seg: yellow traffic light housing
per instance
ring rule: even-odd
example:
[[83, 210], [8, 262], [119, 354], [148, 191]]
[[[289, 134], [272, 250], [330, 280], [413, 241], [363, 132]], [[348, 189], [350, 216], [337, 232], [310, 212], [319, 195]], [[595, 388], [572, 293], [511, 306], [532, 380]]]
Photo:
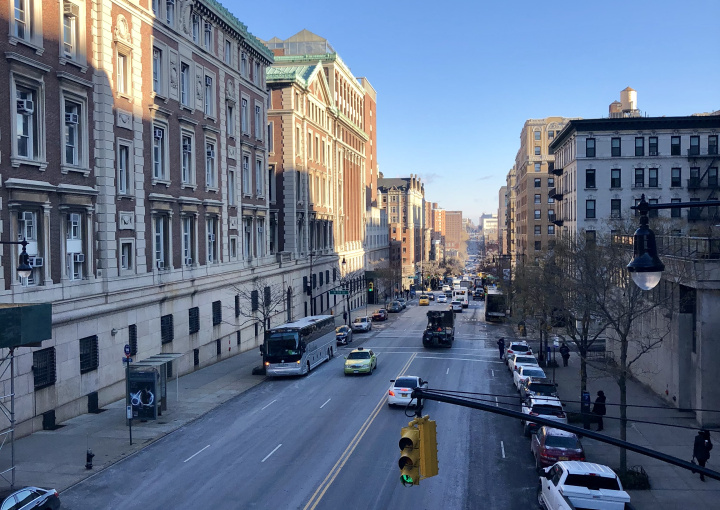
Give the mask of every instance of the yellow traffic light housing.
[[373, 292], [374, 288], [374, 285], [372, 281], [371, 280], [368, 284], [368, 290], [369, 292]]
[[420, 472], [423, 479], [438, 475], [439, 467], [438, 469], [436, 422], [432, 420], [431, 421], [427, 415], [420, 419], [417, 419], [420, 435]]
[[420, 430], [415, 426], [413, 422], [410, 422], [408, 427], [401, 428], [401, 438], [399, 442], [399, 446], [401, 450], [401, 456], [398, 462], [401, 474], [401, 482], [404, 486], [419, 485], [420, 475], [419, 471], [421, 454], [420, 453]]

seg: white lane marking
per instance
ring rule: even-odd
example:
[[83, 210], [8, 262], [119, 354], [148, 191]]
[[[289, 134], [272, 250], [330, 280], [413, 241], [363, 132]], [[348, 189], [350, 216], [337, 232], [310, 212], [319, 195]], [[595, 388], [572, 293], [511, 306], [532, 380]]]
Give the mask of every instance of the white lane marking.
[[276, 448], [271, 451], [264, 459], [262, 459], [261, 463], [264, 463], [265, 461], [266, 460], [282, 446], [282, 444], [279, 444]]
[[449, 373], [449, 367], [446, 372], [446, 375], [450, 374]]
[[263, 410], [265, 409], [274, 403], [276, 402], [276, 400], [272, 400], [272, 401], [262, 408], [260, 409]]
[[199, 454], [203, 451], [210, 447], [210, 445], [207, 445], [207, 446], [203, 448], [185, 460], [184, 463], [188, 462], [190, 460]]
[[321, 409], [329, 402], [330, 402], [331, 399], [329, 398], [321, 407], [320, 405], [320, 409]]
[[506, 458], [505, 456], [504, 445], [502, 440], [500, 443], [501, 447], [502, 457], [505, 458]]
[[495, 397], [496, 403], [496, 407], [499, 407], [498, 397]]
[[495, 378], [494, 370], [491, 370], [493, 378], [494, 376]]

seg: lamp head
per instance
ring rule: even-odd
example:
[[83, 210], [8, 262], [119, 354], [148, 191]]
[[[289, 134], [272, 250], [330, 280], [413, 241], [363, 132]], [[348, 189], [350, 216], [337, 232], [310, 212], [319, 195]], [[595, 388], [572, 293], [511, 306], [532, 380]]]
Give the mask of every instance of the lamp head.
[[633, 247], [634, 255], [632, 261], [628, 264], [627, 269], [630, 272], [634, 282], [643, 290], [650, 290], [656, 286], [660, 280], [665, 267], [657, 254], [657, 250], [654, 232], [649, 227], [647, 214], [641, 214], [640, 221], [640, 227], [635, 231]]

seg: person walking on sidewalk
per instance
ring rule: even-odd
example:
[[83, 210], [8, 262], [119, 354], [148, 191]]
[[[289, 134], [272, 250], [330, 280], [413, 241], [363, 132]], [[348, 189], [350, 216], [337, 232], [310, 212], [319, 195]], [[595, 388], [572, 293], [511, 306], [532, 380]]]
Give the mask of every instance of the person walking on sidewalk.
[[505, 350], [505, 342], [504, 337], [501, 337], [497, 342], [497, 343], [499, 350], [500, 358], [502, 361]]
[[566, 367], [568, 366], [568, 362], [570, 355], [570, 349], [564, 340], [559, 350], [562, 358], [563, 360], [563, 366]]
[[606, 404], [605, 406], [606, 398], [604, 392], [601, 390], [597, 392], [597, 397], [594, 404], [592, 411], [593, 414], [597, 415], [598, 425], [597, 431], [602, 431], [604, 427], [603, 426], [603, 417], [606, 413]]
[[[696, 459], [699, 466], [704, 467], [710, 455], [710, 451], [713, 446], [710, 439], [710, 434], [708, 430], [699, 430], [694, 442], [693, 455], [694, 459]], [[700, 473], [700, 477], [701, 481], [705, 481], [704, 474]]]

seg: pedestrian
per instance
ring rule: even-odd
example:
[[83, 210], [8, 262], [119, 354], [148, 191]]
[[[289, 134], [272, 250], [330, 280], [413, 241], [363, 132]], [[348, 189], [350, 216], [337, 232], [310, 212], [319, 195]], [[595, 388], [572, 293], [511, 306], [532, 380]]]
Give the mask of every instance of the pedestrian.
[[343, 319], [344, 323], [347, 323], [347, 311], [343, 311]]
[[502, 361], [505, 351], [505, 342], [504, 337], [500, 337], [497, 343], [499, 350], [500, 358]]
[[[710, 451], [713, 446], [710, 437], [710, 432], [707, 430], [700, 430], [694, 440], [693, 457], [697, 462], [700, 467], [704, 467], [710, 455]], [[700, 477], [701, 481], [705, 481], [704, 474], [700, 473]]]
[[562, 358], [563, 360], [563, 366], [566, 367], [568, 366], [568, 362], [570, 355], [570, 350], [568, 346], [564, 340], [559, 350]]
[[603, 431], [603, 417], [606, 413], [606, 404], [605, 406], [606, 398], [604, 392], [601, 390], [597, 392], [597, 397], [594, 404], [592, 411], [593, 414], [597, 415], [598, 425], [597, 431]]

